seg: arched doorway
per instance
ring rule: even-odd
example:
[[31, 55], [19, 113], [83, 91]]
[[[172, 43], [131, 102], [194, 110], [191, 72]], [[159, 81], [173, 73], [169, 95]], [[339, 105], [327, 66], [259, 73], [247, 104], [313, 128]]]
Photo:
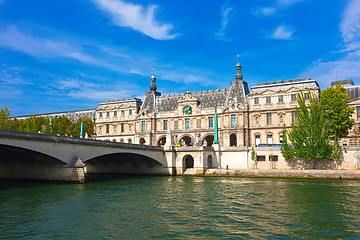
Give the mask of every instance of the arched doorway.
[[157, 145], [157, 146], [161, 146], [165, 145], [166, 141], [166, 137], [162, 137], [158, 140]]
[[144, 138], [140, 138], [139, 143], [141, 144], [139, 145], [144, 145], [146, 142]]
[[183, 160], [183, 164], [185, 169], [192, 168], [194, 168], [194, 160], [192, 156], [191, 155], [188, 155], [184, 156]]
[[205, 146], [204, 145], [208, 146], [212, 146], [214, 140], [214, 136], [212, 135], [208, 135], [203, 139], [202, 143], [204, 143], [201, 145]]
[[214, 168], [213, 163], [213, 159], [212, 155], [210, 155], [208, 156], [207, 165], [208, 170], [209, 169]]
[[230, 146], [235, 146], [236, 148], [237, 144], [237, 135], [233, 133], [231, 134], [230, 135]]
[[193, 146], [194, 141], [193, 140], [192, 138], [188, 136], [185, 136], [181, 138], [180, 141], [180, 145], [183, 146]]

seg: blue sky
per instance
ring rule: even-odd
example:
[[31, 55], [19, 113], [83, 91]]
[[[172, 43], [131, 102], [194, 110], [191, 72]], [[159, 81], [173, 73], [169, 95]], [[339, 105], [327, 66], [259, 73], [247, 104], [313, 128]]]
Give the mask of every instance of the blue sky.
[[360, 85], [360, 0], [258, 0], [198, 1], [90, 0], [0, 0], [0, 107], [7, 105], [13, 116], [80, 109], [96, 108], [98, 103], [107, 100], [131, 97], [143, 97], [145, 91], [149, 91], [150, 81], [154, 65], [158, 90], [163, 94], [205, 90], [229, 87], [235, 76], [235, 66], [238, 60], [242, 64], [244, 78], [250, 87], [262, 82], [284, 80], [302, 77], [309, 77], [318, 81], [322, 89], [328, 87], [333, 80], [350, 78]]

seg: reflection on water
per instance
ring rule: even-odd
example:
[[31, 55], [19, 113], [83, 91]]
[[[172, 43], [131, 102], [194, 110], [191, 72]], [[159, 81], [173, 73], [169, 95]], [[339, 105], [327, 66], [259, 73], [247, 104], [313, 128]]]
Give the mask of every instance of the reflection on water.
[[141, 239], [155, 238], [166, 239], [216, 239], [220, 238], [247, 239], [309, 239], [314, 238], [357, 239], [360, 233], [360, 181], [336, 180], [245, 178], [221, 177], [200, 177], [183, 176], [179, 177], [139, 177], [82, 184], [71, 184], [0, 182], [0, 238], [9, 239], [17, 238], [30, 239], [116, 239], [120, 238]]

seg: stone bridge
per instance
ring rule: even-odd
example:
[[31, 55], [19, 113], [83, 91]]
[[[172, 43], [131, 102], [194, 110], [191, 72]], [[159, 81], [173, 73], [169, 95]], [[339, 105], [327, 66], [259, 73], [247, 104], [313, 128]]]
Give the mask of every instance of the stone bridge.
[[55, 180], [74, 181], [83, 182], [87, 174], [123, 173], [130, 174], [158, 174], [169, 175], [173, 174], [173, 167], [168, 165], [165, 152], [162, 147], [149, 146], [133, 144], [103, 141], [88, 139], [73, 138], [69, 137], [20, 132], [5, 130], [0, 130], [0, 178], [5, 179], [22, 179]]

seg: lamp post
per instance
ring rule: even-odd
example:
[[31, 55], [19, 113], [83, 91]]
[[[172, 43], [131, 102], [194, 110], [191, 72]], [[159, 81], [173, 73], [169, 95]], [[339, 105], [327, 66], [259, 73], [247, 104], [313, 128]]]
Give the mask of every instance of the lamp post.
[[81, 118], [81, 123], [80, 134], [80, 138], [84, 138], [84, 129], [83, 118]]
[[220, 143], [218, 137], [218, 122], [217, 111], [217, 107], [215, 104], [215, 108], [214, 123], [214, 139], [213, 144], [218, 144]]

